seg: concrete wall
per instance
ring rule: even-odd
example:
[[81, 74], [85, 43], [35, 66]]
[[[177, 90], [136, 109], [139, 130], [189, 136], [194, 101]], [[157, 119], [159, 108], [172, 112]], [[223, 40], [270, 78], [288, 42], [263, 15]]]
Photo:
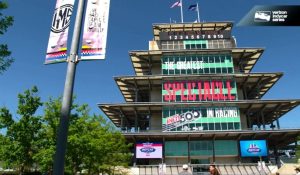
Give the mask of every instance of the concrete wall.
[[168, 165], [185, 164], [188, 164], [188, 158], [187, 157], [179, 158], [171, 157], [167, 157], [166, 159], [165, 157], [165, 163]]
[[241, 127], [243, 130], [246, 129], [248, 129], [247, 124], [247, 119], [245, 114], [244, 113], [240, 113]]
[[160, 75], [161, 73], [161, 65], [154, 64], [152, 67], [152, 71], [151, 69], [152, 75]]
[[234, 164], [238, 163], [239, 159], [238, 161], [238, 157], [216, 157], [215, 162], [216, 163], [223, 164], [227, 164], [231, 163]]
[[236, 88], [238, 88], [237, 92], [238, 96], [238, 100], [244, 100], [245, 98], [243, 92], [243, 90], [238, 87]]
[[162, 100], [162, 93], [161, 89], [153, 89], [150, 93], [150, 102], [161, 102]]
[[162, 129], [162, 115], [160, 114], [161, 115], [157, 114], [153, 114], [150, 119], [150, 130], [157, 130], [161, 131]]

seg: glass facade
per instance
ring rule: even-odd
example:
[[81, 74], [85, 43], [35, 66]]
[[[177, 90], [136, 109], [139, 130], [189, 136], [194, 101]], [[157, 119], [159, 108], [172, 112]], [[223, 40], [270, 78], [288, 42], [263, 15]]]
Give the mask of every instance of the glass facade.
[[232, 57], [230, 54], [217, 54], [211, 55], [205, 54], [203, 55], [175, 55], [163, 56], [162, 59], [162, 73], [163, 75], [167, 75], [198, 74], [225, 74], [234, 73], [234, 67]]
[[238, 156], [238, 150], [237, 141], [233, 140], [214, 140], [216, 141], [208, 140], [203, 140], [199, 141], [190, 141], [190, 147], [188, 150], [188, 141], [166, 141], [165, 144], [165, 156], [186, 156], [188, 155], [188, 151], [190, 151], [190, 156], [195, 156], [212, 157], [214, 153], [216, 157], [217, 156]]
[[213, 156], [213, 142], [211, 141], [190, 141], [190, 155], [193, 156]]
[[214, 144], [215, 144], [214, 148], [215, 150], [215, 154], [221, 156], [233, 155], [237, 156], [238, 154], [238, 148], [237, 141], [231, 140], [215, 140]]
[[238, 107], [201, 107], [179, 108], [172, 108], [164, 107], [163, 109], [162, 124], [162, 128], [163, 132], [176, 132], [180, 131], [185, 132], [189, 131], [190, 132], [194, 132], [206, 130], [207, 131], [221, 130], [225, 131], [230, 130], [241, 130], [240, 119], [240, 113]]
[[169, 141], [165, 142], [165, 156], [188, 156], [188, 142], [186, 141]]
[[188, 41], [183, 41], [184, 45], [186, 50], [199, 49], [207, 49], [208, 47], [208, 40], [186, 40]]
[[161, 46], [162, 50], [182, 50], [187, 49], [185, 50], [196, 49], [215, 49], [228, 48], [232, 48], [233, 46], [232, 42], [228, 39], [221, 39], [217, 40], [184, 40], [166, 41], [161, 41]]

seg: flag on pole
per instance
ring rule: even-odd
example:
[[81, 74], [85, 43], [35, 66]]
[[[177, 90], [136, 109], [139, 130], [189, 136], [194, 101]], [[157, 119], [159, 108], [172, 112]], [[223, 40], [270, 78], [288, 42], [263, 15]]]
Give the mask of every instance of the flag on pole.
[[177, 6], [177, 7], [181, 7], [182, 5], [180, 1], [178, 1], [174, 3], [170, 8], [173, 8]]
[[198, 19], [197, 19], [199, 23], [200, 21], [199, 9], [198, 2], [197, 4], [193, 4], [189, 6], [188, 10], [191, 11], [196, 11], [197, 13], [197, 15]]
[[190, 5], [188, 9], [188, 10], [192, 11], [196, 11], [197, 9], [197, 4], [192, 4], [194, 5]]

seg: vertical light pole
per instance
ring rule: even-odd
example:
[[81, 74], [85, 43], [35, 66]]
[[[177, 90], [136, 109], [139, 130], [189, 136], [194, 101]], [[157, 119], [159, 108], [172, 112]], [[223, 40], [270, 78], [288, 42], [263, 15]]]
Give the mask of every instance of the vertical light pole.
[[65, 157], [67, 142], [68, 133], [69, 119], [72, 102], [72, 99], [76, 67], [78, 56], [79, 40], [80, 38], [82, 21], [85, 2], [85, 0], [78, 0], [78, 6], [73, 33], [73, 35], [68, 63], [64, 91], [62, 103], [61, 114], [60, 122], [58, 130], [57, 139], [56, 151], [54, 159], [54, 164], [53, 171], [54, 175], [64, 175], [64, 167]]

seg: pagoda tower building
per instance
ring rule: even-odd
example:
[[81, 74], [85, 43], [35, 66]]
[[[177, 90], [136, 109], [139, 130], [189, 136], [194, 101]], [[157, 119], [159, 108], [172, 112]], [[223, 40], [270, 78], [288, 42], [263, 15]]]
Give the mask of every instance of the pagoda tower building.
[[[285, 146], [295, 142], [300, 133], [300, 129], [284, 129], [280, 127], [280, 123], [278, 119], [298, 105], [300, 100], [269, 100], [261, 99], [276, 82], [282, 77], [283, 73], [279, 72], [273, 73], [255, 73], [251, 72], [257, 61], [264, 52], [264, 48], [240, 48], [236, 46], [236, 39], [231, 35], [233, 22], [205, 22], [201, 23], [153, 24], [154, 39], [149, 42], [149, 50], [139, 51], [130, 51], [129, 54], [136, 76], [121, 76], [115, 77], [116, 83], [125, 99], [125, 103], [115, 104], [98, 104], [99, 107], [107, 116], [122, 132], [128, 142], [133, 143], [133, 149], [134, 156], [133, 163], [137, 165], [156, 165], [162, 162], [167, 164], [183, 164], [236, 163], [240, 162], [245, 163], [256, 162], [261, 159], [267, 161], [273, 158], [278, 162], [277, 150]], [[140, 158], [137, 154], [137, 144], [158, 143], [162, 145], [161, 158]], [[247, 151], [256, 154], [258, 156], [244, 155], [242, 144], [248, 141], [256, 141], [247, 146]], [[266, 149], [264, 155], [259, 153]], [[266, 148], [261, 147], [261, 141]]]

